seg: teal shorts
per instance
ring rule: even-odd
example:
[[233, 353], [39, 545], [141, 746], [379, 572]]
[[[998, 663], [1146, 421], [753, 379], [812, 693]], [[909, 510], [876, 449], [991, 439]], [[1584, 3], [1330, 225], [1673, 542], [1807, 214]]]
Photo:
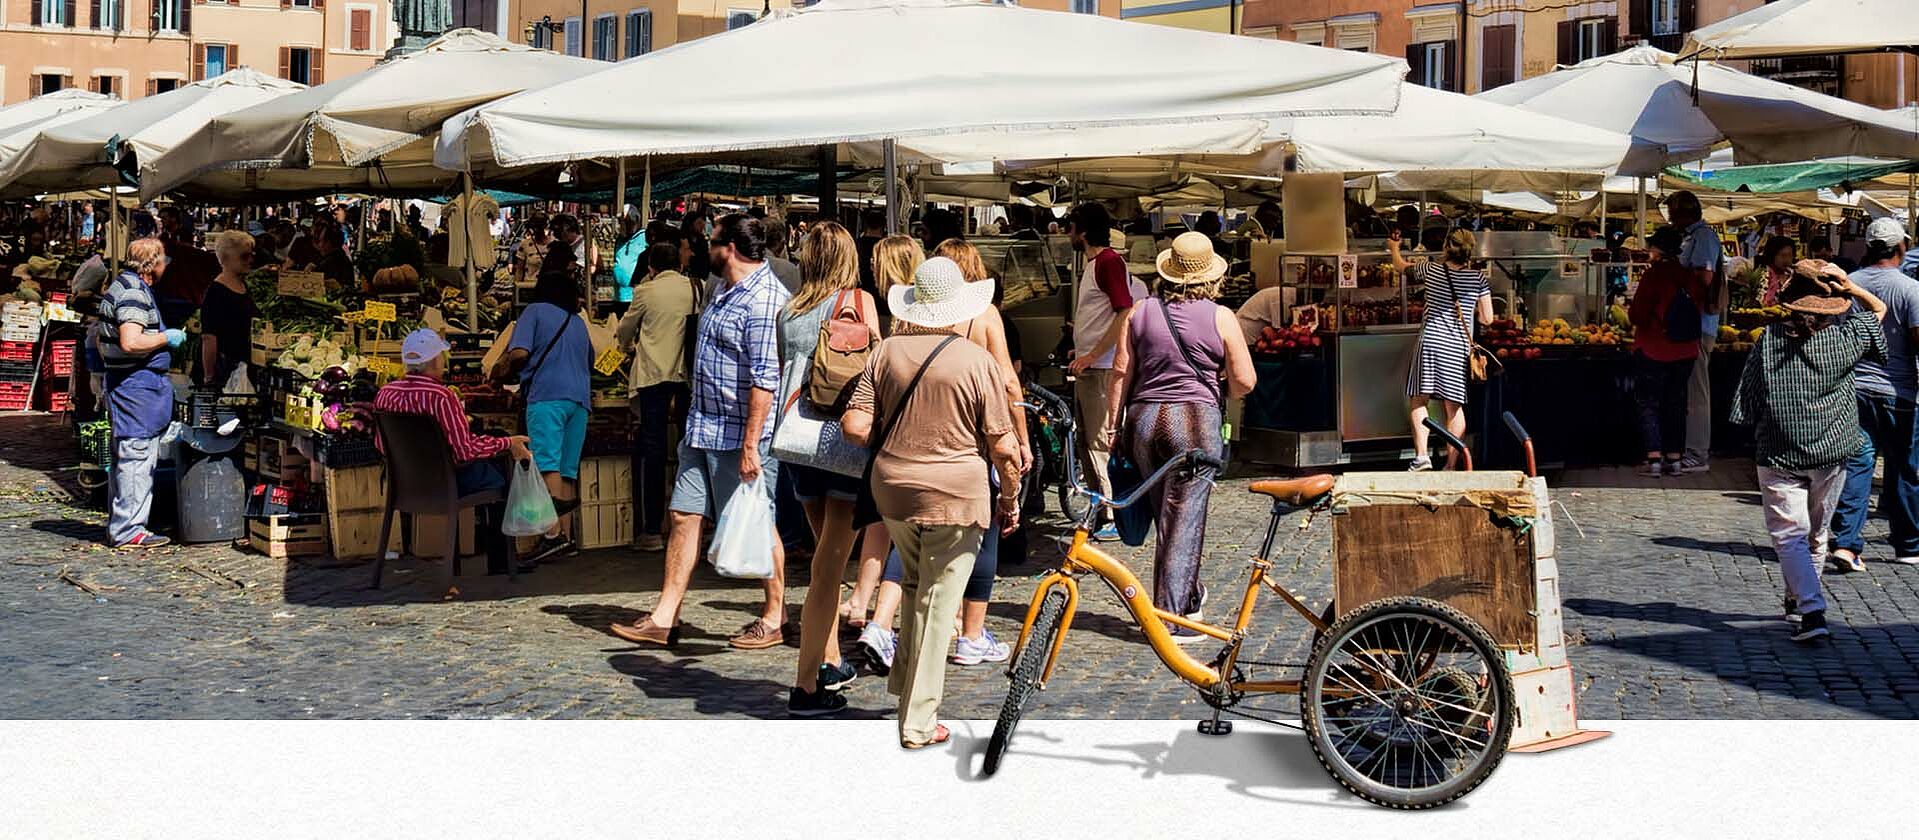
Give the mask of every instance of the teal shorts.
[[556, 472], [566, 479], [577, 479], [588, 419], [588, 408], [570, 400], [548, 400], [529, 404], [526, 410], [527, 433], [536, 467], [543, 473]]

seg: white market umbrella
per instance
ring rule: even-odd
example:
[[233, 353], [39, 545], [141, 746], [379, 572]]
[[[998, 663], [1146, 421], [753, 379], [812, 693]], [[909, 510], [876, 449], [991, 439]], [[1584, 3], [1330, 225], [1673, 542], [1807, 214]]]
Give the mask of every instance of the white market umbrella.
[[25, 124], [38, 121], [57, 114], [78, 109], [93, 110], [122, 103], [117, 98], [80, 89], [69, 88], [29, 99], [10, 106], [0, 107], [0, 134]]
[[0, 161], [0, 194], [103, 186], [119, 183], [121, 171], [163, 178], [153, 168], [157, 159], [216, 116], [305, 89], [305, 85], [268, 76], [242, 66], [209, 80], [200, 81], [44, 130], [22, 154]]
[[[1477, 98], [1628, 134], [1639, 143], [1664, 149], [1661, 166], [1703, 158], [1720, 145], [1730, 143], [1740, 160], [1755, 163], [1787, 163], [1825, 157], [1860, 156], [1919, 159], [1919, 132], [1885, 111], [1744, 73], [1710, 62], [1675, 63], [1673, 55], [1650, 47], [1638, 46], [1481, 93]], [[1623, 172], [1634, 175], [1656, 175], [1656, 167]]]
[[1777, 0], [1691, 32], [1680, 56], [1722, 60], [1874, 52], [1893, 49], [1919, 50], [1919, 4], [1909, 0]]
[[[151, 198], [176, 188], [203, 194], [249, 197], [264, 192], [313, 195], [334, 192], [395, 192], [444, 190], [454, 183], [453, 174], [432, 166], [433, 141], [447, 116], [525, 89], [572, 78], [607, 65], [600, 62], [512, 44], [490, 34], [465, 28], [447, 32], [418, 51], [377, 63], [367, 71], [217, 117], [157, 161], [153, 178], [142, 178], [142, 197]], [[602, 107], [619, 100], [611, 96]]]
[[0, 173], [10, 169], [11, 162], [21, 157], [32, 146], [42, 133], [96, 114], [113, 110], [121, 106], [120, 100], [105, 98], [101, 100], [90, 100], [83, 106], [46, 114], [34, 120], [0, 126]]
[[[1013, 132], [1024, 134], [1018, 154], [1049, 157], [1120, 153], [1112, 149], [1075, 148], [1080, 129], [1249, 121], [1299, 114], [1383, 113], [1393, 109], [1405, 65], [1396, 59], [1298, 44], [1128, 23], [1099, 16], [1042, 11], [963, 0], [825, 0], [805, 9], [606, 67], [597, 73], [513, 96], [449, 119], [434, 159], [445, 168], [472, 171], [589, 159], [722, 153], [847, 143], [895, 141], [908, 150], [916, 138]], [[644, 106], [609, 107], [609, 91], [627, 91], [644, 98]], [[1058, 141], [1045, 148], [1031, 141], [1037, 135]]]

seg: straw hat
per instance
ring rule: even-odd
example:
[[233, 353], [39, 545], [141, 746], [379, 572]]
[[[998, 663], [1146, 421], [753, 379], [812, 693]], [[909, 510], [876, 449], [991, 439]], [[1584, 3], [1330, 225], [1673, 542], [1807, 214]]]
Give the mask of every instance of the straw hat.
[[889, 307], [894, 318], [919, 326], [933, 328], [947, 327], [975, 317], [990, 307], [995, 283], [991, 278], [968, 283], [960, 267], [948, 257], [932, 257], [915, 268], [913, 284], [896, 286], [888, 291]]
[[1209, 237], [1200, 232], [1186, 232], [1175, 238], [1170, 248], [1161, 252], [1157, 257], [1156, 265], [1160, 278], [1173, 283], [1187, 285], [1208, 283], [1219, 279], [1226, 273], [1228, 266], [1226, 260], [1215, 252]]
[[1794, 265], [1793, 275], [1779, 294], [1781, 305], [1792, 311], [1821, 316], [1835, 316], [1847, 313], [1854, 305], [1852, 298], [1840, 290], [1846, 274], [1835, 266], [1816, 260], [1802, 260]]

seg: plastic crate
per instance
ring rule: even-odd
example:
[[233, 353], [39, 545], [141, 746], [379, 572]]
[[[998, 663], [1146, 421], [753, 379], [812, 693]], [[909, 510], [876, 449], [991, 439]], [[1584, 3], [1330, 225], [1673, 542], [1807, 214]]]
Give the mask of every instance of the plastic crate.
[[8, 394], [0, 394], [0, 411], [23, 411], [29, 408], [31, 401], [30, 396], [16, 396]]
[[105, 468], [111, 465], [113, 448], [109, 421], [97, 420], [80, 426], [81, 450], [82, 459]]
[[382, 455], [371, 436], [363, 435], [323, 435], [315, 437], [315, 452], [317, 458], [323, 466], [330, 468], [346, 468], [378, 464], [382, 462]]
[[63, 361], [69, 363], [73, 362], [76, 346], [75, 340], [68, 339], [64, 340], [53, 340], [48, 343], [48, 357], [56, 362]]
[[296, 393], [312, 381], [290, 369], [268, 366], [260, 369], [256, 380], [261, 388], [281, 394]]
[[72, 410], [71, 392], [63, 391], [48, 392], [48, 412], [66, 412]]
[[35, 354], [34, 341], [0, 341], [0, 361], [21, 361], [32, 362]]
[[223, 401], [221, 394], [216, 388], [207, 390], [195, 390], [189, 395], [184, 420], [190, 427], [198, 429], [209, 429], [216, 428], [228, 421], [239, 418], [238, 406]]
[[0, 361], [0, 382], [18, 383], [32, 381], [34, 374], [34, 367], [32, 361]]
[[47, 366], [47, 370], [52, 376], [59, 377], [65, 377], [71, 375], [73, 371], [73, 362], [70, 358], [63, 361], [56, 359], [49, 359]]

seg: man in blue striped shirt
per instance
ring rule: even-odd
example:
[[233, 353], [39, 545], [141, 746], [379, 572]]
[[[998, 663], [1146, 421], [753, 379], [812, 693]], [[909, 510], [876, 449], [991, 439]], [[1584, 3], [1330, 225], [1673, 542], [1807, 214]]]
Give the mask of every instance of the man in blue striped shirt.
[[[703, 519], [716, 519], [740, 485], [757, 481], [770, 510], [777, 477], [777, 463], [770, 459], [774, 397], [780, 379], [779, 314], [790, 296], [768, 265], [764, 223], [740, 213], [723, 217], [715, 228], [708, 255], [720, 282], [700, 320], [691, 379], [691, 398], [670, 507], [665, 576], [657, 608], [630, 624], [613, 624], [612, 633], [635, 643], [671, 646], [678, 636], [679, 612], [697, 560]], [[735, 648], [758, 650], [783, 644], [783, 551], [777, 534], [770, 534], [773, 576], [765, 581], [766, 598], [761, 614], [730, 641]]]

